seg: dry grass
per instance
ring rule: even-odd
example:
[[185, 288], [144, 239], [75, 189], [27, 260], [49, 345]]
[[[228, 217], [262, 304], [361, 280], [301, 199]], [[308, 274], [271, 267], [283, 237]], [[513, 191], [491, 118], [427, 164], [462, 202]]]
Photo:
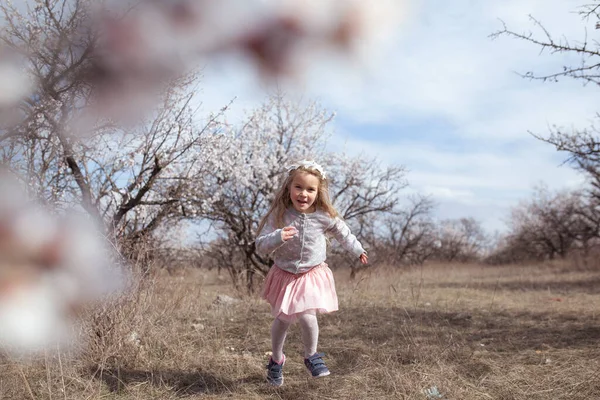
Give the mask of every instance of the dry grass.
[[[236, 294], [226, 280], [204, 271], [188, 270], [177, 276], [159, 275], [116, 306], [95, 314], [80, 332], [89, 341], [80, 350], [50, 354], [28, 362], [15, 362], [0, 358], [0, 399], [177, 399], [182, 398], [281, 399], [428, 399], [423, 390], [435, 386], [445, 399], [600, 399], [600, 318], [600, 274], [588, 271], [573, 271], [555, 266], [497, 267], [440, 265], [407, 271], [372, 269], [361, 272], [356, 280], [350, 282], [345, 271], [335, 271], [341, 305], [339, 312], [320, 317], [321, 333], [320, 350], [325, 352], [332, 376], [318, 380], [309, 379], [302, 363], [299, 329], [295, 326], [288, 337], [285, 386], [276, 390], [264, 384], [271, 319], [268, 306], [257, 298]], [[213, 304], [218, 293], [240, 298], [244, 301], [230, 306]]]

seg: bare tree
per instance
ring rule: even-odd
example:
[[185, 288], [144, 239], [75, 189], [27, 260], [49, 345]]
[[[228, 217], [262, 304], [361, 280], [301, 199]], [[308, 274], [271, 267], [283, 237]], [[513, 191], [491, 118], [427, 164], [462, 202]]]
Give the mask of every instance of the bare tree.
[[581, 250], [586, 254], [593, 243], [595, 235], [595, 227], [589, 225], [584, 215], [587, 206], [585, 198], [577, 191], [562, 191], [553, 193], [542, 187], [536, 189], [531, 199], [525, 201], [513, 208], [509, 224], [509, 232], [505, 239], [501, 242], [492, 259], [510, 262], [564, 258], [576, 250]]
[[[503, 28], [493, 33], [490, 37], [494, 39], [504, 36], [528, 42], [536, 46], [542, 51], [546, 51], [552, 54], [577, 54], [578, 64], [566, 65], [558, 71], [547, 74], [538, 74], [532, 70], [521, 75], [527, 78], [545, 81], [557, 81], [563, 77], [576, 79], [589, 83], [600, 85], [600, 62], [600, 44], [595, 40], [590, 40], [585, 29], [584, 36], [581, 40], [570, 39], [564, 36], [557, 37], [546, 29], [541, 21], [530, 15], [530, 19], [537, 32], [516, 32], [510, 29], [503, 22]], [[596, 29], [600, 29], [598, 9], [600, 5], [593, 4], [584, 4], [577, 10], [583, 22], [596, 21]]]
[[468, 218], [442, 220], [436, 228], [436, 236], [435, 251], [433, 257], [439, 260], [450, 262], [469, 262], [479, 259], [487, 241], [487, 237], [480, 223], [472, 217]]
[[[567, 78], [579, 80], [586, 84], [600, 85], [600, 42], [591, 38], [586, 29], [581, 40], [570, 39], [563, 36], [558, 37], [546, 29], [541, 21], [530, 17], [536, 31], [520, 33], [510, 30], [505, 24], [502, 29], [490, 35], [494, 38], [504, 36], [528, 42], [535, 46], [539, 49], [553, 54], [576, 55], [578, 63], [563, 66], [560, 70], [545, 74], [539, 74], [533, 71], [526, 72], [521, 76], [530, 79], [555, 82], [562, 78]], [[600, 132], [594, 123], [588, 129], [570, 131], [556, 126], [552, 128], [547, 136], [531, 133], [536, 138], [552, 145], [558, 150], [567, 154], [566, 162], [585, 174], [588, 178], [590, 186], [586, 191], [585, 204], [578, 212], [586, 219], [593, 235], [600, 236]], [[582, 4], [578, 11], [581, 16], [583, 23], [595, 22], [595, 28], [600, 30], [600, 15], [598, 11], [600, 7], [596, 2]], [[600, 117], [597, 113], [596, 118]]]
[[370, 248], [371, 261], [375, 263], [384, 263], [396, 266], [407, 265], [419, 265], [425, 262], [433, 253], [435, 236], [435, 225], [431, 215], [435, 204], [430, 198], [422, 196], [414, 196], [409, 199], [409, 203], [398, 210], [380, 214], [373, 224], [367, 225], [368, 229], [365, 235], [366, 242]]

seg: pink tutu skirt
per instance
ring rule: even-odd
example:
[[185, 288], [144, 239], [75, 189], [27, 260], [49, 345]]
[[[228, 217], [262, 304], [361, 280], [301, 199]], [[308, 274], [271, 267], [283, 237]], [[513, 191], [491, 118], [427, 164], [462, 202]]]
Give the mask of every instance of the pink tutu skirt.
[[285, 271], [274, 265], [270, 270], [266, 278], [262, 296], [271, 306], [271, 312], [274, 317], [293, 322], [298, 314], [308, 311], [327, 313], [338, 310], [338, 301], [332, 272], [326, 263], [323, 263], [302, 274], [295, 274]]

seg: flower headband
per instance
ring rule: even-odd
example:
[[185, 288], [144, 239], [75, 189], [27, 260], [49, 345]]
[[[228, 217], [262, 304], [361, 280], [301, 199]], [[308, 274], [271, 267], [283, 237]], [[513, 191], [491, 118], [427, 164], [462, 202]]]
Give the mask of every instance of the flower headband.
[[311, 169], [317, 170], [319, 172], [323, 179], [326, 179], [326, 175], [322, 166], [321, 166], [317, 163], [313, 161], [306, 160], [302, 160], [295, 164], [290, 165], [287, 169], [288, 173], [293, 171], [301, 167]]

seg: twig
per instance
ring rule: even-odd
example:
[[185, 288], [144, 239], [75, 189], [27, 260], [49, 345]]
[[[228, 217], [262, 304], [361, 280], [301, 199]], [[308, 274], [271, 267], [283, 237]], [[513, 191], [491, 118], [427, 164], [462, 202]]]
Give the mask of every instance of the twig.
[[35, 396], [34, 395], [27, 379], [20, 365], [18, 364], [17, 363], [17, 368], [24, 382], [28, 392], [32, 400], [35, 400]]
[[63, 369], [60, 351], [60, 346], [61, 345], [57, 344], [57, 348], [59, 367], [60, 373], [63, 391], [64, 398], [65, 400], [67, 399], [66, 390], [66, 385], [65, 385]]
[[499, 278], [498, 278], [494, 287], [494, 291], [493, 292], [492, 297], [489, 308], [490, 312], [491, 312], [494, 303], [495, 297], [495, 295], [499, 285]]
[[50, 368], [48, 364], [48, 353], [46, 348], [44, 351], [44, 362], [46, 371], [46, 375], [48, 388], [49, 400], [52, 400], [52, 390], [51, 377]]

